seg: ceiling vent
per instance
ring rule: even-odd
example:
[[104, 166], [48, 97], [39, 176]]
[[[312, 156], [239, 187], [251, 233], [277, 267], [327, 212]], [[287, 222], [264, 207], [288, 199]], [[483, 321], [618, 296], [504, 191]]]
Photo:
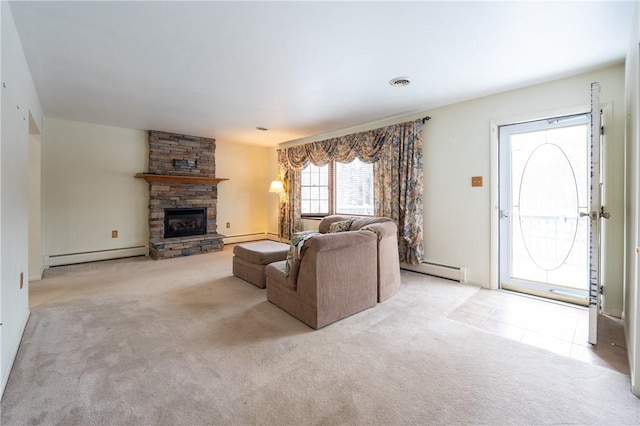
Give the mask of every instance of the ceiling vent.
[[411, 82], [411, 80], [407, 77], [398, 77], [389, 81], [389, 84], [395, 87], [397, 87], [408, 86]]

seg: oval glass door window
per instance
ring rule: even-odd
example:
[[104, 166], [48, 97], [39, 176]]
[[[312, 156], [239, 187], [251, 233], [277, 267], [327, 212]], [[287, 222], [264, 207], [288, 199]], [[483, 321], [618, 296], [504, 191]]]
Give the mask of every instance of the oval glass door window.
[[578, 186], [573, 168], [564, 151], [557, 144], [545, 143], [535, 148], [528, 158], [522, 172], [518, 194], [519, 226], [524, 246], [529, 257], [536, 266], [546, 271], [552, 271], [561, 267], [568, 258], [575, 243], [578, 228], [579, 212]]

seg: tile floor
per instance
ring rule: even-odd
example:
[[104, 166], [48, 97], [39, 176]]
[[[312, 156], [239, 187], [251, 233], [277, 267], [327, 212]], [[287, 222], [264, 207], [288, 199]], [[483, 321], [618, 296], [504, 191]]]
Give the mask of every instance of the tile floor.
[[588, 343], [588, 308], [553, 302], [505, 291], [494, 291], [482, 289], [449, 314], [448, 318], [462, 322], [505, 337], [546, 349], [559, 354], [612, 369], [629, 375], [626, 345], [623, 332], [622, 322], [618, 319], [601, 315], [598, 324], [598, 343], [595, 347]]

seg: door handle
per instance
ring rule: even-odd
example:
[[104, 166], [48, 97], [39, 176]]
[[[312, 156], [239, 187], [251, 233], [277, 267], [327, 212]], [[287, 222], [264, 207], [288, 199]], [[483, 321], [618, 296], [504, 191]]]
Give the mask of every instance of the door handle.
[[507, 210], [500, 210], [500, 219], [508, 218], [509, 216], [509, 211]]
[[588, 217], [592, 220], [597, 220], [598, 216], [598, 213], [594, 211], [590, 212], [580, 212], [579, 215], [581, 217]]
[[599, 218], [610, 219], [611, 215], [610, 212], [608, 212], [604, 211], [604, 207], [601, 207], [600, 212], [593, 211], [591, 212], [580, 212], [579, 215], [581, 217], [590, 217], [591, 220], [596, 220]]

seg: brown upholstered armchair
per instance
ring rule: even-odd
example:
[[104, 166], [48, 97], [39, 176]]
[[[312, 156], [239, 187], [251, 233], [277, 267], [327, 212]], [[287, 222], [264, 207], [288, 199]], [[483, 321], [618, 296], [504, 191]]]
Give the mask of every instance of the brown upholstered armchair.
[[377, 243], [378, 293], [377, 298], [378, 302], [382, 302], [390, 298], [399, 290], [401, 282], [398, 248], [397, 225], [393, 219], [385, 217], [362, 217], [352, 216], [332, 215], [324, 218], [319, 225], [319, 232], [323, 233], [327, 233], [332, 224], [341, 221], [348, 220], [352, 220], [349, 231], [362, 230], [369, 230], [377, 234]]
[[267, 292], [267, 299], [290, 314], [316, 329], [320, 328], [368, 308], [375, 306], [377, 298], [377, 280], [378, 274], [377, 250], [378, 240], [374, 231], [360, 230], [355, 232], [346, 232], [317, 235], [305, 241], [298, 260], [299, 264], [291, 268], [291, 276], [285, 276], [286, 261], [271, 263], [265, 268]]

